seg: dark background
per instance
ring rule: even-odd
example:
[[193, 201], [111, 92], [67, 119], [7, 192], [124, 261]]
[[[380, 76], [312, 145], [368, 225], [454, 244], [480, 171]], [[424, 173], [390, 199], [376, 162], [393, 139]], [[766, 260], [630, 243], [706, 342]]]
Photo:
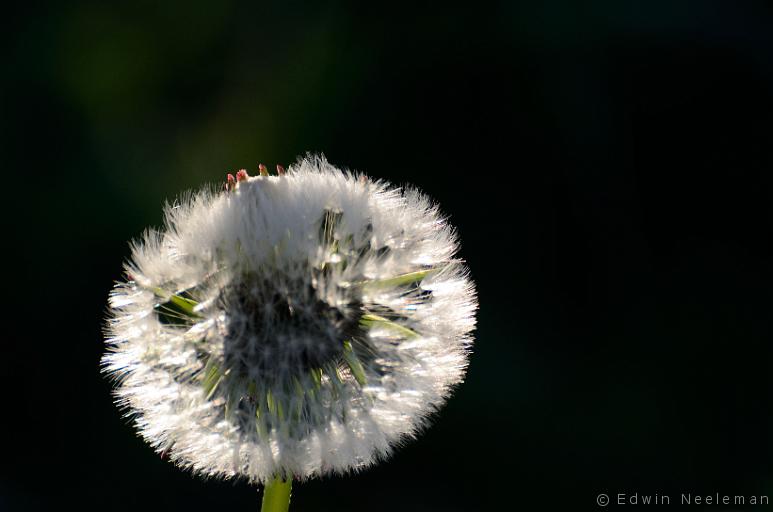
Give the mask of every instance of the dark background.
[[676, 503], [680, 493], [773, 494], [772, 326], [773, 7], [751, 2], [574, 2], [554, 0], [471, 5], [340, 3], [133, 2], [129, 7], [81, 1], [3, 9], [0, 147], [4, 180], [4, 254], [2, 354], [0, 510], [240, 510], [258, 510], [258, 490], [244, 483], [206, 481], [172, 467], [141, 441], [111, 402], [109, 382], [98, 372], [107, 295], [129, 253], [127, 241], [160, 224], [162, 202], [240, 168], [290, 163], [306, 151], [323, 152], [332, 163], [400, 183], [414, 183], [436, 199], [458, 228], [480, 299], [476, 344], [467, 379], [428, 431], [385, 463], [356, 475], [296, 485], [291, 511], [531, 510], [560, 505], [593, 510], [598, 493], [670, 494]]

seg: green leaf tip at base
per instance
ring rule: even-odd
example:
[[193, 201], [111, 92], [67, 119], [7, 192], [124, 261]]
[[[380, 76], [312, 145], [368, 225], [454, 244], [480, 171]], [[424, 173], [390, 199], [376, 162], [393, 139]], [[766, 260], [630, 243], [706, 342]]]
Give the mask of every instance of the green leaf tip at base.
[[355, 353], [352, 346], [351, 342], [347, 340], [348, 341], [344, 341], [344, 349], [343, 356], [353, 375], [356, 380], [361, 386], [365, 386], [367, 383], [364, 367]]
[[197, 319], [203, 318], [195, 309], [199, 303], [192, 299], [184, 297], [180, 294], [176, 294], [168, 292], [158, 287], [149, 288], [158, 297], [167, 301], [156, 305], [156, 311], [163, 315], [166, 319], [168, 323], [179, 323], [174, 320], [182, 320], [186, 317]]
[[425, 277], [435, 270], [435, 268], [407, 273], [390, 278], [362, 282], [360, 285], [367, 288], [386, 288], [403, 286], [416, 283], [420, 283]]
[[204, 371], [202, 385], [208, 401], [214, 394], [218, 386], [223, 379], [219, 366], [212, 360], [209, 360], [206, 365]]
[[184, 311], [189, 315], [193, 317], [201, 317], [198, 313], [193, 310], [199, 304], [196, 301], [189, 299], [183, 297], [179, 295], [173, 295], [170, 297], [170, 301], [179, 308]]
[[372, 314], [364, 314], [360, 319], [360, 325], [366, 328], [370, 328], [378, 326], [386, 328], [395, 332], [406, 338], [415, 338], [419, 336], [417, 332], [412, 330], [397, 323], [380, 316]]
[[286, 480], [280, 477], [275, 477], [265, 484], [261, 508], [261, 512], [288, 512], [290, 501], [291, 496], [292, 478], [288, 476]]

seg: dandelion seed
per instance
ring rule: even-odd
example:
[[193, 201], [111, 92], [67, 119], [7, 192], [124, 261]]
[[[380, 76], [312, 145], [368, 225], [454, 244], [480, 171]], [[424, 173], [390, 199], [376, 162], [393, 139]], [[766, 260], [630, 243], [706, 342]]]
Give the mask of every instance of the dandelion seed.
[[415, 435], [463, 379], [472, 342], [476, 305], [474, 286], [463, 263], [456, 257], [458, 239], [435, 205], [414, 189], [398, 189], [384, 182], [339, 171], [321, 157], [308, 157], [271, 177], [263, 165], [253, 178], [243, 169], [227, 177], [226, 192], [201, 191], [165, 209], [165, 230], [148, 232], [133, 247], [131, 262], [126, 265], [127, 282], [116, 285], [111, 295], [104, 369], [115, 378], [117, 403], [127, 408], [144, 440], [180, 466], [208, 476], [244, 477], [255, 483], [279, 482], [358, 470], [388, 456], [398, 443]]

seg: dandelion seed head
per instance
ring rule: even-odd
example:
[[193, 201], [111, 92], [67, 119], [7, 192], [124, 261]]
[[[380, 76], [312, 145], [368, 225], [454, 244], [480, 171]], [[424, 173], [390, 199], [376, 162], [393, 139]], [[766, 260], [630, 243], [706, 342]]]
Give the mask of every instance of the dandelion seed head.
[[242, 477], [261, 483], [279, 474], [302, 478], [359, 470], [389, 455], [395, 446], [416, 434], [465, 376], [477, 306], [474, 288], [463, 262], [456, 257], [458, 244], [455, 232], [428, 198], [412, 188], [401, 188], [336, 169], [323, 158], [310, 156], [272, 176], [262, 164], [254, 178], [244, 169], [228, 175], [223, 191], [206, 190], [187, 195], [165, 209], [165, 229], [148, 232], [132, 246], [132, 258], [126, 266], [127, 282], [117, 284], [111, 295], [104, 369], [115, 378], [117, 403], [124, 406], [147, 442], [181, 466], [209, 476]]

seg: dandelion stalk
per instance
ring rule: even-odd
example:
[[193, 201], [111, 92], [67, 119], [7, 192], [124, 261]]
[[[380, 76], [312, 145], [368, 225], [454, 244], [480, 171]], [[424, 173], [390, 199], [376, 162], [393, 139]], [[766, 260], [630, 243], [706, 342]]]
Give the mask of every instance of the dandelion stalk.
[[276, 476], [265, 484], [262, 501], [261, 512], [287, 512], [289, 509], [291, 495], [292, 479], [290, 476], [285, 480], [278, 476]]

